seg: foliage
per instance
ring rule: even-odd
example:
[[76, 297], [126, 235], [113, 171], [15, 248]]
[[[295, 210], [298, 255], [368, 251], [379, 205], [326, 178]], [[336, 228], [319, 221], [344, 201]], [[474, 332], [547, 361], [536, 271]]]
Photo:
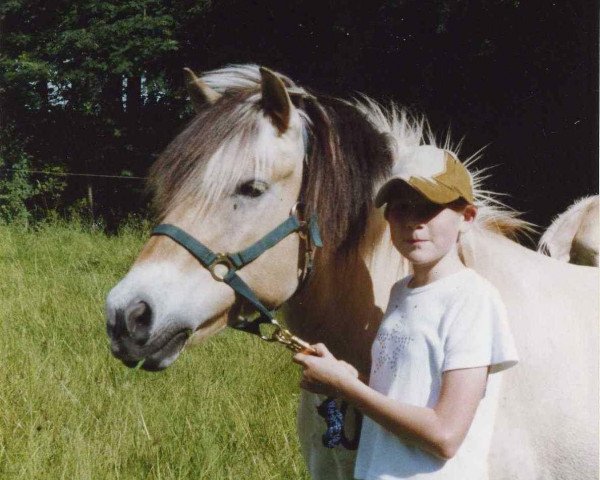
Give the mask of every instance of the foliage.
[[[0, 5], [0, 130], [8, 120], [14, 124], [24, 151], [36, 165], [62, 165], [68, 172], [116, 174], [126, 169], [141, 177], [161, 150], [192, 115], [186, 102], [180, 70], [186, 65], [202, 71], [229, 63], [256, 62], [285, 72], [303, 84], [329, 94], [350, 96], [359, 90], [379, 99], [392, 99], [427, 115], [436, 131], [452, 123], [453, 131], [467, 136], [464, 149], [468, 154], [491, 142], [485, 156], [493, 163], [506, 163], [511, 167], [496, 172], [494, 190], [513, 192], [525, 210], [548, 210], [547, 193], [534, 182], [557, 186], [551, 190], [558, 204], [596, 188], [597, 148], [597, 55], [596, 20], [588, 1], [556, 2], [541, 8], [536, 3], [513, 0], [437, 0], [432, 2], [383, 0], [364, 2], [297, 0], [278, 2], [271, 0], [213, 2], [209, 0], [4, 0]], [[93, 187], [98, 212], [117, 217], [145, 208], [141, 188], [132, 183], [81, 177], [70, 179], [63, 193], [65, 205], [81, 198]], [[592, 167], [592, 174], [566, 180], [547, 166], [549, 159], [571, 171]]]
[[[0, 90], [5, 92], [0, 108], [16, 128], [25, 152], [32, 158], [47, 165], [60, 165], [70, 172], [114, 175], [123, 170], [144, 173], [154, 154], [161, 149], [177, 123], [179, 115], [172, 111], [174, 102], [173, 90], [160, 65], [162, 60], [176, 51], [174, 7], [161, 0], [104, 1], [99, 2], [88, 0], [48, 2], [14, 0], [3, 3], [0, 8], [3, 36], [0, 57]], [[97, 198], [113, 198], [114, 205], [101, 205], [109, 209], [122, 203], [140, 205], [140, 189], [123, 185], [115, 195], [114, 185], [94, 177], [79, 177], [77, 182], [71, 180], [65, 192], [67, 204], [77, 200], [93, 187]]]
[[33, 196], [33, 187], [29, 181], [29, 176], [27, 172], [29, 163], [29, 159], [24, 153], [21, 156], [9, 163], [5, 156], [0, 156], [0, 167], [5, 172], [0, 179], [0, 219], [4, 222], [8, 222], [15, 221], [22, 224], [26, 224], [30, 216], [25, 204], [26, 200]]
[[26, 226], [35, 214], [37, 209], [42, 208], [45, 213], [56, 208], [59, 202], [61, 194], [65, 186], [65, 182], [58, 176], [53, 176], [61, 173], [61, 168], [57, 166], [48, 166], [43, 171], [48, 174], [34, 180], [31, 173], [32, 162], [31, 157], [22, 150], [16, 141], [11, 141], [12, 129], [8, 128], [0, 133], [0, 194], [0, 223], [15, 222]]

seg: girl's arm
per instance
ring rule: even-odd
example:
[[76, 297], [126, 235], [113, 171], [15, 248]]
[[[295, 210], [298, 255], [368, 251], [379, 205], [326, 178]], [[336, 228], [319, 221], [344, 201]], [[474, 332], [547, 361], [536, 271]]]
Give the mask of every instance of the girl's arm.
[[371, 388], [359, 380], [345, 362], [338, 361], [322, 344], [312, 346], [317, 350], [318, 356], [302, 354], [296, 354], [293, 360], [303, 366], [303, 376], [301, 382], [301, 387], [313, 392], [341, 397], [353, 404], [365, 414], [388, 430], [402, 438], [417, 444], [423, 449], [440, 458], [448, 459], [453, 457], [464, 439], [473, 420], [479, 401], [483, 397], [487, 379], [488, 367], [481, 367], [448, 371], [443, 373], [440, 395], [437, 404], [432, 408], [414, 406], [391, 399]]

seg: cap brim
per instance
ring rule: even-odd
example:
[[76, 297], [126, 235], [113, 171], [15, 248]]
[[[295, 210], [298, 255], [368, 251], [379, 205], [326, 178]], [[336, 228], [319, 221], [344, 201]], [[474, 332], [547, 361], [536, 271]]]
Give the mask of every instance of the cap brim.
[[462, 196], [450, 188], [438, 183], [434, 183], [413, 177], [408, 181], [398, 177], [391, 179], [381, 187], [374, 200], [375, 205], [378, 209], [390, 200], [394, 198], [401, 198], [403, 195], [403, 191], [411, 190], [418, 193], [430, 201], [437, 204], [446, 204], [458, 199]]
[[403, 179], [397, 178], [393, 178], [384, 184], [379, 190], [375, 198], [374, 203], [377, 208], [382, 206], [389, 201], [390, 198], [394, 196], [401, 196], [394, 191], [401, 189], [403, 184], [407, 187], [409, 187], [407, 183]]

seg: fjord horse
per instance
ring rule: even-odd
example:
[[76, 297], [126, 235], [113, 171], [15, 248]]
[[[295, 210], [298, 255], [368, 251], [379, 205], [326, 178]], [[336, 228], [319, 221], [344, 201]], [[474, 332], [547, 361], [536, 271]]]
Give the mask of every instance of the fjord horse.
[[[175, 138], [152, 168], [150, 181], [159, 220], [182, 229], [212, 252], [236, 252], [252, 245], [287, 219], [298, 200], [305, 205], [306, 215], [317, 214], [325, 246], [316, 255], [313, 277], [297, 292], [303, 266], [303, 244], [299, 234], [289, 235], [236, 273], [264, 305], [273, 308], [287, 302], [286, 320], [292, 331], [310, 342], [324, 342], [336, 356], [356, 366], [364, 375], [369, 373], [371, 344], [386, 306], [391, 286], [408, 272], [407, 263], [394, 251], [382, 212], [373, 206], [373, 196], [388, 175], [394, 162], [403, 162], [414, 148], [432, 140], [424, 138], [422, 122], [413, 121], [393, 107], [385, 112], [367, 99], [350, 102], [313, 95], [284, 76], [252, 65], [223, 68], [198, 78], [188, 71], [188, 84], [197, 114], [185, 130]], [[504, 235], [519, 228], [520, 221], [484, 195], [474, 171], [479, 214], [475, 228], [461, 238], [460, 251], [465, 263], [491, 281], [502, 293], [521, 360], [519, 366], [506, 372], [490, 454], [490, 478], [495, 480], [570, 479], [598, 478], [598, 331], [597, 270], [560, 263], [521, 247]], [[143, 360], [142, 368], [157, 370], [168, 367], [178, 356], [191, 334], [204, 340], [232, 323], [245, 308], [245, 301], [176, 242], [165, 236], [151, 237], [128, 273], [111, 291], [106, 301], [107, 329], [114, 355], [131, 367]], [[303, 392], [299, 412], [299, 436], [305, 458], [313, 479], [353, 479], [354, 453], [341, 448], [327, 449], [320, 443], [325, 424], [314, 408], [321, 402], [315, 395]]]

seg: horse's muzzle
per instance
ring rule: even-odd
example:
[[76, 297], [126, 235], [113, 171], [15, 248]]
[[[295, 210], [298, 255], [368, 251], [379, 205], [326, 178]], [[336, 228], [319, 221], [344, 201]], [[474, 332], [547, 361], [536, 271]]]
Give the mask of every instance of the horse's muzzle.
[[171, 329], [157, 333], [153, 331], [153, 311], [150, 305], [143, 301], [136, 301], [124, 308], [118, 308], [107, 312], [107, 333], [111, 341], [111, 350], [113, 355], [129, 367], [135, 367], [139, 365], [143, 369], [152, 371], [161, 370], [168, 366], [176, 359], [192, 332], [189, 328]]

